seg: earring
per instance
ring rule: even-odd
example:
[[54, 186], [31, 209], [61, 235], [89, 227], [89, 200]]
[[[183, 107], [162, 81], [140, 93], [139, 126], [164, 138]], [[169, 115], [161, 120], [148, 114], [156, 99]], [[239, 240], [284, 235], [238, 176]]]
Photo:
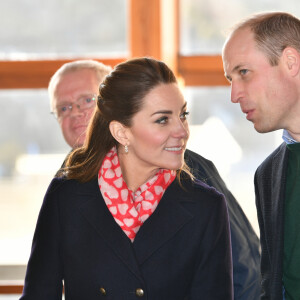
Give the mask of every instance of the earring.
[[128, 147], [128, 145], [125, 145], [124, 147], [125, 153], [128, 153], [129, 152]]

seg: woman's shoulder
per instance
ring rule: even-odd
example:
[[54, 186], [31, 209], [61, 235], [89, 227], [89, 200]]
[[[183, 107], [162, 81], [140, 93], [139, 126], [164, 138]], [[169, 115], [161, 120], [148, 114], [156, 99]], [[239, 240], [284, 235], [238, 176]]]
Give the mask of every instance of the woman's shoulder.
[[65, 177], [55, 177], [51, 181], [47, 190], [47, 194], [49, 195], [59, 193], [72, 193], [70, 194], [78, 193], [86, 191], [88, 192], [92, 190], [97, 186], [96, 181], [96, 179], [88, 182], [83, 183], [73, 179], [68, 179]]
[[224, 197], [224, 195], [214, 187], [209, 185], [202, 181], [198, 179], [194, 179], [192, 182], [192, 184], [193, 188], [197, 190], [201, 190], [201, 191], [206, 193], [212, 196], [214, 196], [218, 198], [223, 197]]
[[226, 206], [225, 196], [214, 187], [208, 185], [202, 181], [198, 179], [185, 179], [178, 182], [174, 185], [173, 192], [172, 190], [173, 195], [177, 195], [179, 198], [198, 203], [202, 204], [207, 202], [211, 203], [218, 202], [223, 202]]
[[175, 202], [179, 204], [179, 206], [190, 213], [197, 220], [209, 218], [217, 215], [228, 216], [228, 211], [226, 201], [224, 195], [212, 187], [199, 180], [183, 180], [179, 183], [178, 181], [171, 185], [169, 192], [167, 197], [170, 204]]

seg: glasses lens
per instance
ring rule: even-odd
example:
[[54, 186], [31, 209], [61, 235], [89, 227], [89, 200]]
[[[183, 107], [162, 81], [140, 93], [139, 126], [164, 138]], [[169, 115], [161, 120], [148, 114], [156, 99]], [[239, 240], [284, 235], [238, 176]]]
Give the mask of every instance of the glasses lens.
[[80, 97], [78, 101], [81, 108], [82, 109], [86, 109], [94, 106], [95, 105], [96, 95], [94, 94], [90, 94], [92, 95], [87, 95]]
[[68, 117], [71, 113], [72, 110], [74, 106], [79, 110], [84, 110], [93, 107], [95, 104], [95, 102], [97, 95], [93, 94], [89, 94], [83, 96], [78, 99], [77, 100], [76, 102], [63, 104], [56, 107], [56, 111], [54, 113], [57, 119], [62, 119]]
[[65, 105], [61, 105], [57, 106], [57, 110], [56, 110], [55, 114], [57, 117], [57, 119], [60, 119], [65, 117], [69, 115], [72, 108], [72, 105], [71, 104], [67, 104]]

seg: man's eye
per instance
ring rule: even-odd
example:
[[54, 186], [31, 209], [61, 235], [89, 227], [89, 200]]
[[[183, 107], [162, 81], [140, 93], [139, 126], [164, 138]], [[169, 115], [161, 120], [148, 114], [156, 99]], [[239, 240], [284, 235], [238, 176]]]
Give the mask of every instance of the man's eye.
[[93, 98], [89, 97], [90, 98], [86, 98], [85, 101], [87, 103], [89, 103], [93, 101]]
[[62, 112], [62, 113], [67, 111], [68, 109], [68, 107], [66, 106], [62, 106], [64, 107], [61, 107], [59, 111]]
[[247, 69], [241, 69], [240, 72], [241, 75], [246, 75], [248, 71]]

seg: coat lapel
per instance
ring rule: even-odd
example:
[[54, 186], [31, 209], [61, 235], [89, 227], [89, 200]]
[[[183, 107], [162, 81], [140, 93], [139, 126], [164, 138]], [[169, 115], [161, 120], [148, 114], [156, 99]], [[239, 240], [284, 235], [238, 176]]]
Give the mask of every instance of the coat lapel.
[[137, 234], [133, 244], [119, 226], [114, 220], [106, 205], [100, 192], [97, 180], [94, 180], [85, 184], [80, 184], [78, 193], [80, 198], [84, 199], [84, 203], [79, 205], [78, 208], [87, 221], [105, 241], [114, 252], [133, 274], [141, 280], [143, 280], [140, 269], [140, 265], [149, 257], [171, 238], [186, 224], [193, 218], [193, 215], [184, 208], [181, 202], [192, 202], [191, 197], [186, 192], [184, 193], [182, 189], [175, 180], [166, 191], [155, 211], [146, 221], [141, 227]]
[[274, 238], [273, 242], [277, 241], [276, 245], [271, 245], [274, 247], [281, 247], [283, 244], [282, 238], [283, 234], [283, 224], [284, 206], [285, 192], [286, 180], [287, 158], [287, 152], [285, 142], [280, 147], [278, 153], [274, 156], [272, 164], [272, 187], [271, 191], [272, 211], [272, 229], [273, 237], [280, 236], [279, 240]]
[[166, 191], [155, 211], [153, 213], [141, 227], [135, 238], [133, 245], [138, 260], [140, 265], [147, 259], [165, 243], [171, 238], [186, 224], [193, 218], [193, 215], [184, 208], [181, 203], [187, 201], [191, 202], [192, 200], [186, 195], [189, 193], [183, 193], [182, 189], [178, 184], [176, 179]]
[[142, 280], [142, 276], [132, 248], [132, 243], [120, 227], [114, 220], [106, 205], [100, 192], [97, 180], [94, 180], [80, 186], [79, 195], [85, 199], [83, 204], [78, 207], [81, 213], [87, 221], [97, 232], [125, 265], [130, 269], [133, 274]]

